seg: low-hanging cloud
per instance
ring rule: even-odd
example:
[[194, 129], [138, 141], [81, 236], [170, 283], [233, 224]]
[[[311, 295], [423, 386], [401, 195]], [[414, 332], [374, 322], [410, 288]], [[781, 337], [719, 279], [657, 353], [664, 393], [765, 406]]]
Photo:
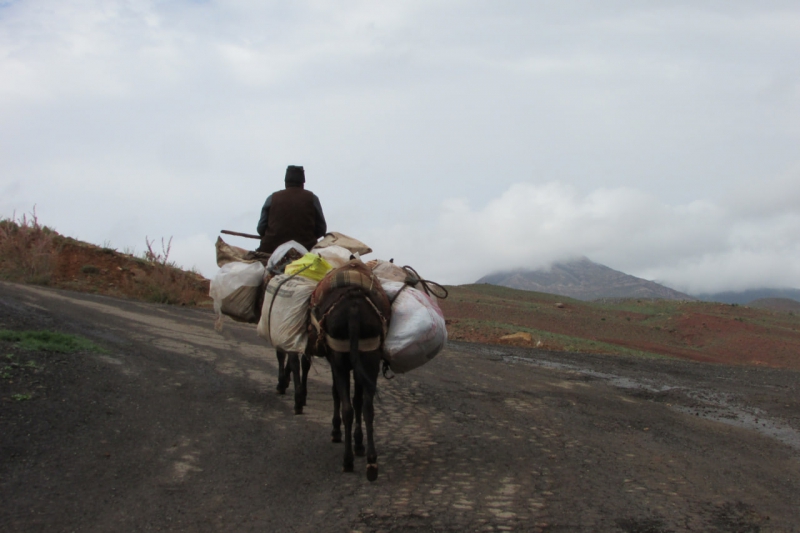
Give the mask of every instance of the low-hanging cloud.
[[514, 185], [480, 209], [472, 209], [465, 200], [451, 199], [443, 202], [437, 223], [431, 228], [408, 227], [374, 232], [376, 242], [391, 242], [409, 258], [413, 258], [429, 277], [451, 283], [468, 283], [494, 271], [522, 268], [545, 268], [555, 262], [583, 256], [625, 272], [661, 282], [673, 287], [695, 293], [763, 287], [766, 282], [778, 287], [796, 285], [800, 268], [800, 209], [792, 213], [738, 215], [728, 207], [705, 202], [694, 202], [684, 205], [668, 205], [653, 195], [629, 188], [603, 189], [582, 193], [573, 187], [553, 182], [541, 185], [521, 183]]

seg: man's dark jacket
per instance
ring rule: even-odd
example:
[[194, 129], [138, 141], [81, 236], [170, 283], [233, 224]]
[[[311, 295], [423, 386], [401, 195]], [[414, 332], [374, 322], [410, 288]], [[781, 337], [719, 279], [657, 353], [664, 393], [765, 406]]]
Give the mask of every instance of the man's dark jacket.
[[291, 240], [295, 240], [310, 250], [320, 237], [324, 236], [328, 230], [319, 200], [315, 194], [300, 187], [288, 187], [269, 196], [264, 204], [257, 230], [262, 239], [258, 251], [271, 253], [280, 245]]

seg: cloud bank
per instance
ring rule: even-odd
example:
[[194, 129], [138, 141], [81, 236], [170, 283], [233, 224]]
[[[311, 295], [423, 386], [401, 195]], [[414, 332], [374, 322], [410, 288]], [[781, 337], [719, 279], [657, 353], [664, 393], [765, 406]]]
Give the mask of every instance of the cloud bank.
[[417, 266], [426, 276], [448, 283], [470, 282], [495, 269], [537, 266], [581, 254], [612, 267], [685, 290], [700, 291], [787, 285], [797, 287], [800, 145], [800, 7], [789, 1], [742, 2], [453, 2], [446, 0], [328, 4], [318, 2], [42, 0], [0, 2], [0, 217], [36, 210], [43, 222], [72, 237], [142, 251], [146, 239], [173, 238], [173, 258], [210, 276], [215, 272], [213, 244], [220, 229], [254, 232], [263, 198], [281, 186], [286, 164], [305, 165], [309, 186], [321, 199], [331, 228], [368, 241], [381, 256]]
[[692, 293], [739, 290], [765, 286], [794, 288], [800, 278], [800, 209], [767, 209], [765, 204], [744, 216], [729, 206], [697, 201], [682, 205], [668, 205], [654, 195], [628, 188], [602, 189], [581, 194], [576, 188], [557, 183], [538, 185], [520, 183], [513, 186], [482, 208], [474, 210], [464, 199], [453, 199], [443, 202], [437, 224], [428, 230], [419, 227], [399, 226], [384, 232], [376, 231], [371, 237], [376, 243], [391, 243], [407, 257], [413, 257], [430, 277], [453, 283], [469, 283], [490, 272], [518, 268], [545, 268], [554, 262], [585, 256], [616, 269]]

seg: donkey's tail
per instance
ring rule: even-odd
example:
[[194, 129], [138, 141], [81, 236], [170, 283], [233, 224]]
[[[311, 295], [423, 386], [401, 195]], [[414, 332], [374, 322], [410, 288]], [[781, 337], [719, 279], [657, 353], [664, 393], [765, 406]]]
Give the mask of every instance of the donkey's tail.
[[349, 320], [350, 362], [354, 372], [354, 377], [361, 380], [367, 390], [373, 395], [376, 388], [376, 383], [371, 380], [368, 375], [363, 366], [359, 351], [360, 329], [360, 316], [358, 304], [353, 303], [349, 309]]

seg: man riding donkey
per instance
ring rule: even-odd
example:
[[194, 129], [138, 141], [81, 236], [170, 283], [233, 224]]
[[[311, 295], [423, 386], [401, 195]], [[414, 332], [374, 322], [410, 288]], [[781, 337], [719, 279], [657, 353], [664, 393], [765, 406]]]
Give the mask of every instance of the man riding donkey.
[[[327, 225], [319, 199], [314, 193], [304, 189], [305, 175], [303, 166], [287, 166], [285, 177], [285, 189], [274, 193], [268, 196], [263, 206], [256, 231], [261, 238], [261, 243], [257, 251], [271, 254], [281, 244], [294, 240], [309, 250], [316, 244], [317, 240], [327, 233]], [[277, 389], [279, 394], [284, 394], [289, 384], [289, 371], [298, 379], [300, 372], [300, 361], [297, 354], [291, 354], [288, 365], [284, 369], [287, 353], [277, 348], [276, 352], [279, 364], [279, 381]], [[311, 361], [305, 354], [302, 358], [303, 377], [307, 376]], [[298, 383], [295, 383], [295, 390], [298, 390]], [[301, 390], [305, 390], [304, 382]]]
[[257, 231], [262, 240], [258, 252], [271, 253], [283, 243], [293, 240], [304, 246], [309, 251], [319, 239], [327, 233], [327, 225], [319, 199], [314, 193], [304, 189], [305, 177], [303, 166], [287, 166], [285, 178], [285, 189], [271, 194], [263, 205]]

